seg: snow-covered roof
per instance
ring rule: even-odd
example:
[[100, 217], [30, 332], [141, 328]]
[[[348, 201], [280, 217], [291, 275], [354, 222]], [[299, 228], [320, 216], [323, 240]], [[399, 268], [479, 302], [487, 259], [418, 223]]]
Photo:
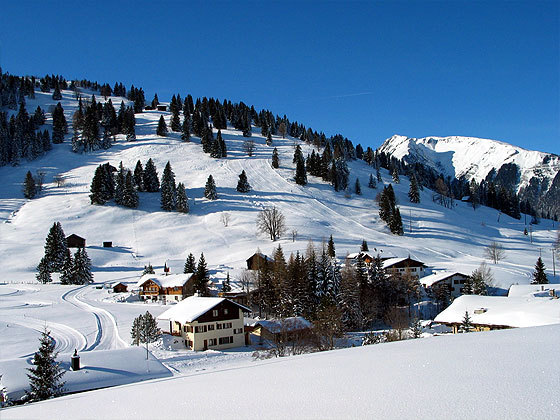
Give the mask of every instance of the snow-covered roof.
[[178, 287], [182, 287], [190, 278], [194, 274], [190, 273], [182, 274], [171, 274], [167, 275], [163, 274], [147, 274], [143, 275], [137, 283], [135, 287], [141, 287], [146, 281], [151, 280], [155, 282], [159, 286], [163, 288]]
[[254, 326], [261, 326], [269, 331], [273, 333], [277, 333], [283, 331], [288, 332], [300, 330], [312, 327], [312, 323], [304, 318], [302, 317], [287, 317], [289, 318], [280, 319], [262, 320], [257, 322]]
[[[181, 301], [157, 317], [158, 320], [171, 320], [179, 322], [182, 324], [192, 322], [197, 318], [228, 299], [216, 297], [207, 297], [191, 296]], [[250, 309], [233, 301], [228, 301], [245, 311], [250, 311]]]
[[368, 257], [372, 259], [374, 259], [374, 256], [367, 252], [360, 252], [358, 253], [352, 253], [347, 255], [347, 258], [351, 259], [355, 259], [360, 255], [363, 257]]
[[409, 257], [402, 257], [398, 258], [390, 258], [383, 261], [383, 264], [384, 268], [388, 268], [392, 266], [408, 260], [416, 262], [422, 265], [424, 265], [422, 262], [412, 259]]
[[460, 275], [467, 276], [461, 273], [455, 272], [442, 271], [444, 272], [440, 272], [432, 274], [422, 278], [420, 278], [420, 282], [426, 287], [430, 287], [434, 284], [441, 281], [446, 279], [455, 275]]
[[550, 296], [550, 290], [554, 290], [556, 296], [560, 297], [560, 284], [537, 284], [535, 285], [530, 284], [526, 285], [511, 285], [508, 293], [508, 297], [523, 297], [527, 296], [540, 297], [546, 297]]
[[473, 324], [515, 327], [528, 327], [560, 323], [560, 299], [544, 298], [510, 297], [505, 297], [470, 295], [463, 295], [454, 300], [452, 304], [435, 318], [435, 322], [448, 323], [461, 323], [467, 310]]
[[247, 259], [248, 260], [256, 256], [258, 256], [268, 261], [274, 261], [270, 257], [266, 255], [261, 252], [257, 252], [252, 255], [252, 256]]

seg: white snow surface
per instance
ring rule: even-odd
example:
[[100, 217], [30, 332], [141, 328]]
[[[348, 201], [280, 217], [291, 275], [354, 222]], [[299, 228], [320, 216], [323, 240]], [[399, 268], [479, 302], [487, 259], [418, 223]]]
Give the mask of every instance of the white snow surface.
[[[498, 171], [504, 163], [514, 163], [519, 166], [521, 174], [519, 188], [526, 187], [532, 177], [552, 180], [560, 169], [560, 156], [548, 153], [528, 150], [495, 140], [460, 136], [412, 138], [400, 135], [394, 135], [383, 143], [379, 150], [390, 154], [399, 159], [411, 160], [426, 164], [447, 176], [453, 176], [459, 178], [464, 176], [469, 180], [473, 178], [478, 182], [485, 178], [493, 167]], [[544, 163], [546, 157], [548, 162]]]
[[[540, 297], [514, 297], [492, 296], [464, 295], [455, 299], [451, 305], [435, 317], [435, 322], [452, 323], [461, 323], [467, 310], [473, 324], [477, 324], [516, 327], [527, 327], [547, 325], [560, 323], [560, 299]], [[482, 313], [474, 313], [478, 309], [483, 309]]]
[[560, 297], [560, 284], [537, 284], [519, 285], [515, 284], [510, 287], [508, 291], [508, 297], [549, 297], [551, 292], [550, 291], [554, 290], [554, 295]]
[[319, 419], [365, 418], [400, 419], [406, 418], [441, 419], [559, 419], [560, 413], [557, 392], [560, 386], [560, 359], [556, 356], [560, 343], [560, 325], [438, 337], [383, 344], [249, 363], [243, 367], [154, 381], [73, 395], [2, 411], [2, 419], [45, 418], [59, 418], [63, 412], [66, 418], [111, 418], [134, 419], [172, 418], [294, 418]]

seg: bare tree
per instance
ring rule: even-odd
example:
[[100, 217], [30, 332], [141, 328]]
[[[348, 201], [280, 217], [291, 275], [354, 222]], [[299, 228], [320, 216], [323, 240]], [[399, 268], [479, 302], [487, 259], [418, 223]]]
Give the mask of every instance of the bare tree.
[[406, 338], [404, 332], [409, 328], [410, 322], [410, 318], [408, 312], [406, 308], [392, 307], [387, 313], [385, 319], [386, 323], [388, 324], [395, 330], [398, 340], [402, 340]]
[[36, 177], [34, 177], [35, 182], [37, 190], [37, 191], [41, 191], [43, 189], [44, 179], [46, 174], [47, 173], [43, 170], [38, 169], [36, 172]]
[[435, 187], [436, 190], [433, 196], [433, 201], [438, 203], [449, 209], [452, 205], [451, 195], [448, 186], [442, 178], [439, 178], [436, 180]]
[[268, 234], [272, 241], [276, 241], [279, 237], [283, 235], [287, 229], [284, 216], [279, 209], [273, 206], [273, 207], [263, 209], [257, 216], [257, 231], [261, 233]]
[[224, 227], [228, 227], [231, 217], [230, 213], [226, 212], [225, 212], [221, 214], [220, 219]]
[[287, 132], [287, 127], [285, 122], [283, 121], [279, 124], [278, 128], [278, 132], [281, 136], [282, 134], [282, 138], [285, 138], [285, 136]]
[[243, 150], [249, 157], [253, 156], [255, 145], [254, 141], [251, 139], [247, 139], [243, 141], [243, 146], [242, 144]]
[[497, 264], [501, 259], [502, 261], [505, 257], [505, 251], [502, 245], [494, 241], [487, 247], [485, 248], [484, 255], [487, 258], [493, 261], [494, 264]]
[[343, 333], [342, 315], [339, 309], [334, 305], [329, 305], [321, 309], [317, 314], [317, 318], [314, 322], [314, 326], [313, 330], [315, 341], [315, 346], [319, 351], [330, 350], [334, 349], [336, 338], [342, 337]]
[[257, 283], [257, 272], [250, 270], [243, 270], [239, 276], [238, 281], [241, 285], [243, 292], [247, 293], [248, 301], [249, 308], [252, 304], [252, 296], [251, 291], [255, 290], [255, 286]]
[[53, 181], [56, 183], [57, 187], [60, 187], [64, 185], [66, 181], [65, 177], [61, 174], [58, 174], [53, 177]]

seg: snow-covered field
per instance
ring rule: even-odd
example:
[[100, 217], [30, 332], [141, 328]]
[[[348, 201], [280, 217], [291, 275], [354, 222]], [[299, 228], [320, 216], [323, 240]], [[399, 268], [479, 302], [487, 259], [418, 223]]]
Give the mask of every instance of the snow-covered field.
[[[294, 183], [294, 139], [273, 138], [280, 155], [280, 169], [274, 170], [270, 165], [272, 150], [255, 128], [252, 139], [256, 142], [255, 156], [249, 157], [242, 152], [243, 136], [233, 128], [222, 132], [228, 151], [228, 158], [216, 160], [203, 153], [198, 138], [184, 144], [174, 132], [165, 138], [154, 136], [158, 118], [167, 112], [150, 111], [137, 115], [137, 141], [128, 143], [121, 139], [109, 150], [81, 155], [71, 153], [69, 142], [55, 146], [46, 156], [18, 167], [0, 167], [0, 254], [3, 258], [0, 291], [0, 359], [29, 358], [37, 348], [39, 332], [46, 325], [51, 330], [59, 352], [113, 350], [129, 347], [132, 319], [148, 309], [155, 317], [166, 309], [164, 305], [118, 302], [107, 290], [95, 288], [109, 281], [137, 282], [144, 265], [151, 263], [159, 273], [166, 260], [184, 260], [191, 251], [197, 257], [203, 252], [215, 278], [223, 278], [228, 270], [236, 287], [236, 277], [257, 248], [270, 255], [274, 247], [282, 244], [285, 254], [306, 249], [309, 239], [318, 245], [332, 234], [339, 258], [358, 250], [363, 238], [367, 240], [371, 253], [378, 251], [421, 260], [434, 270], [448, 269], [469, 274], [482, 263], [484, 247], [494, 240], [505, 246], [506, 258], [491, 267], [498, 287], [505, 289], [514, 283], [527, 284], [537, 258], [541, 252], [549, 278], [553, 283], [551, 249], [556, 232], [550, 220], [533, 227], [532, 240], [523, 234], [524, 223], [487, 208], [473, 209], [460, 201], [450, 210], [433, 203], [430, 190], [421, 191], [421, 205], [408, 203], [409, 181], [401, 175], [401, 184], [394, 185], [405, 229], [404, 237], [393, 236], [379, 218], [375, 197], [383, 187], [366, 188], [372, 168], [360, 161], [350, 162], [350, 186], [358, 176], [364, 195], [347, 197], [311, 175], [305, 188]], [[506, 402], [514, 399], [492, 385], [500, 375], [513, 375], [514, 387], [521, 376], [495, 367], [496, 359], [505, 359], [511, 369], [528, 369], [520, 352], [513, 348], [514, 358], [502, 354], [486, 359], [486, 349], [506, 348], [494, 342], [502, 337], [527, 349], [537, 341], [548, 347], [547, 337], [560, 331], [554, 328], [491, 335], [429, 340], [301, 357], [288, 362], [271, 362], [263, 369], [249, 368], [144, 385], [158, 390], [149, 394], [178, 402], [168, 410], [188, 409], [205, 417], [220, 416], [234, 403], [244, 416], [259, 415], [259, 407], [270, 407], [270, 414], [280, 416], [288, 403], [300, 417], [402, 416], [413, 412], [443, 417], [456, 404], [472, 406], [461, 414], [470, 419], [483, 412], [472, 395], [485, 396], [483, 407], [505, 408], [505, 417], [520, 417]], [[190, 214], [161, 211], [159, 193], [140, 193], [140, 207], [129, 210], [112, 204], [92, 206], [89, 201], [89, 188], [96, 166], [105, 162], [133, 169], [138, 159], [144, 164], [152, 157], [160, 174], [169, 159], [178, 182], [186, 184]], [[86, 287], [36, 284], [34, 270], [42, 255], [45, 238], [54, 221], [60, 221], [67, 235], [74, 233], [87, 239], [87, 252], [92, 260], [95, 284]], [[248, 363], [251, 350], [195, 355], [190, 352], [171, 352], [162, 348], [154, 351], [175, 374]], [[275, 243], [256, 233], [255, 223], [258, 211], [274, 204], [285, 214], [290, 233]], [[46, 189], [34, 200], [24, 200], [21, 190], [26, 171], [46, 171]], [[483, 356], [463, 355], [478, 368], [478, 378], [463, 364], [464, 372], [454, 366], [455, 357], [438, 361], [437, 354], [463, 351], [463, 339]], [[156, 406], [144, 399], [147, 411], [133, 406], [134, 397], [145, 388], [121, 388], [116, 402], [131, 401], [127, 411], [149, 418]], [[216, 396], [214, 380], [223, 380], [223, 389], [232, 390], [229, 402], [217, 405], [207, 399]], [[211, 173], [216, 181], [219, 199], [211, 202], [203, 197], [204, 184]], [[37, 99], [27, 101], [28, 110], [34, 110], [39, 103], [46, 111], [53, 102], [50, 96], [37, 92]], [[245, 170], [253, 191], [240, 195], [235, 189], [240, 171]], [[65, 91], [62, 103], [68, 122], [77, 105], [70, 91]], [[547, 412], [546, 390], [554, 388], [542, 385], [531, 404]], [[69, 416], [77, 413], [72, 405], [83, 397], [71, 397], [44, 407], [67, 407]], [[301, 393], [287, 385], [282, 396], [277, 390], [294, 379], [302, 371]], [[33, 407], [6, 411], [6, 416], [34, 417]], [[333, 385], [343, 366], [348, 366], [343, 393]], [[438, 380], [453, 381], [457, 388], [449, 390], [435, 386]], [[108, 399], [104, 409], [115, 409], [108, 391], [94, 394]], [[238, 403], [233, 399], [249, 388], [259, 392], [252, 399], [245, 393]], [[268, 396], [265, 384], [276, 378], [281, 381]], [[52, 178], [61, 173], [66, 179], [66, 184], [58, 188]], [[391, 397], [395, 393], [413, 402], [412, 406]], [[165, 387], [184, 387], [185, 392], [164, 392]], [[229, 227], [220, 222], [223, 213], [230, 213]], [[106, 411], [109, 417], [120, 417], [124, 411]], [[313, 377], [310, 372], [323, 372], [327, 366], [334, 371]], [[384, 184], [392, 182], [390, 175], [382, 169]], [[552, 363], [537, 371], [546, 372], [559, 365]], [[113, 241], [113, 248], [102, 248], [102, 241]], [[371, 386], [368, 378], [384, 378]], [[305, 156], [312, 147], [301, 143]], [[540, 378], [534, 371], [528, 380]], [[316, 402], [323, 405], [315, 413]], [[175, 418], [180, 411], [169, 411]], [[117, 107], [120, 97], [112, 100]]]
[[2, 412], [2, 419], [57, 417], [63, 415], [70, 418], [272, 418], [372, 418], [395, 419], [411, 418], [436, 419], [558, 419], [560, 414], [557, 392], [560, 386], [560, 359], [556, 356], [560, 343], [560, 325], [438, 337], [339, 350], [250, 363], [243, 367], [154, 381], [73, 395], [31, 405], [7, 409]]

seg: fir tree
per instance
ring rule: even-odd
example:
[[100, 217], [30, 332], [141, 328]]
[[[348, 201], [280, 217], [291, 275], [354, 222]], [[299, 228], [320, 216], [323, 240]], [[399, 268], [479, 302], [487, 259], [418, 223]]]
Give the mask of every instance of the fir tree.
[[43, 284], [44, 284], [52, 282], [51, 274], [49, 264], [46, 258], [47, 257], [43, 257], [37, 267], [37, 272], [36, 277], [37, 281]]
[[363, 240], [360, 249], [361, 252], [369, 252], [369, 248], [366, 240], [364, 238]]
[[63, 108], [59, 102], [56, 106], [52, 114], [53, 121], [52, 136], [52, 143], [57, 144], [62, 143], [64, 139], [64, 135], [66, 134], [67, 130], [67, 123], [64, 114]]
[[184, 268], [184, 273], [195, 273], [196, 269], [196, 261], [194, 255], [190, 252], [185, 263]]
[[411, 203], [420, 203], [420, 197], [417, 180], [416, 181], [416, 177], [413, 173], [410, 178], [410, 186], [408, 194]]
[[547, 276], [545, 272], [545, 266], [541, 258], [540, 256], [537, 260], [533, 274], [533, 279], [530, 284], [548, 284], [549, 282]]
[[147, 311], [144, 315], [141, 315], [134, 320], [132, 329], [131, 333], [134, 343], [144, 343], [146, 346], [146, 360], [149, 356], [149, 344], [154, 342], [158, 340], [161, 335], [161, 332], [158, 327], [156, 319]]
[[159, 179], [157, 173], [156, 167], [151, 158], [149, 158], [145, 166], [143, 174], [143, 180], [144, 190], [147, 192], [155, 192], [159, 191], [160, 185]]
[[209, 278], [209, 274], [203, 252], [200, 257], [195, 273], [196, 277], [195, 291], [198, 292], [199, 296], [210, 296], [210, 291], [208, 285]]
[[155, 272], [152, 265], [149, 262], [149, 264], [144, 266], [144, 269], [142, 275], [149, 274], [155, 274]]
[[355, 194], [358, 195], [362, 195], [362, 193], [359, 178], [356, 178], [355, 185]]
[[392, 233], [397, 235], [401, 235], [402, 236], [404, 234], [402, 221], [399, 208], [395, 208], [393, 214], [389, 223], [389, 227]]
[[376, 187], [376, 182], [372, 174], [371, 173], [369, 177], [368, 188], [375, 189]]
[[23, 193], [25, 198], [31, 199], [34, 198], [37, 192], [37, 188], [35, 182], [35, 181], [30, 171], [28, 171], [25, 178], [24, 183]]
[[342, 272], [340, 287], [340, 309], [342, 313], [342, 321], [346, 330], [351, 331], [359, 330], [362, 326], [363, 322], [363, 316], [360, 301], [360, 287], [358, 278], [350, 266], [348, 264]]
[[156, 131], [156, 135], [165, 137], [166, 135], [167, 137], [168, 130], [164, 118], [162, 114], [160, 117]]
[[213, 178], [210, 174], [205, 185], [204, 195], [207, 199], [211, 200], [215, 200], [218, 198], [216, 190], [216, 186]]
[[171, 122], [170, 127], [171, 125], [171, 130], [175, 132], [179, 132], [182, 131], [179, 112], [180, 112], [178, 107], [175, 107], [172, 112]]
[[191, 127], [190, 117], [189, 115], [185, 113], [184, 121], [183, 122], [181, 132], [181, 137], [182, 141], [187, 142], [191, 141], [190, 140], [191, 131], [190, 133]]
[[45, 243], [45, 251], [44, 258], [47, 265], [47, 269], [50, 273], [55, 272], [59, 272], [63, 268], [65, 256], [67, 248], [66, 238], [60, 222], [55, 222], [49, 231]]
[[267, 133], [266, 139], [266, 143], [268, 146], [272, 145], [273, 142], [271, 133], [270, 132], [269, 130]]
[[465, 282], [462, 289], [462, 294], [468, 295], [472, 295], [474, 293], [473, 288], [473, 280], [471, 276], [467, 276], [467, 277], [465, 280]]
[[276, 147], [273, 149], [272, 156], [272, 162], [271, 166], [276, 169], [280, 168], [279, 167], [279, 157], [277, 148]]
[[223, 282], [222, 285], [222, 292], [226, 293], [231, 291], [230, 279], [230, 275], [228, 271], [227, 273], [226, 278]]
[[133, 320], [131, 331], [132, 344], [138, 346], [140, 345], [140, 333], [142, 326], [143, 317], [144, 316], [140, 315]]
[[169, 160], [164, 169], [162, 177], [161, 186], [161, 207], [163, 210], [170, 211], [175, 209], [176, 205], [176, 190], [175, 177], [173, 172]]
[[186, 190], [184, 184], [180, 182], [177, 186], [177, 193], [176, 198], [177, 196], [176, 205], [176, 209], [178, 212], [187, 213], [189, 212], [189, 209], [188, 198], [186, 194]]
[[64, 383], [61, 379], [65, 372], [56, 360], [57, 354], [55, 351], [55, 342], [50, 335], [50, 332], [45, 328], [41, 334], [39, 350], [34, 354], [32, 363], [35, 367], [27, 368], [30, 388], [27, 394], [29, 401], [39, 401], [48, 399], [62, 395], [64, 391]]
[[462, 322], [461, 327], [461, 331], [465, 333], [469, 333], [471, 330], [473, 326], [471, 318], [470, 318], [468, 310], [466, 310]]
[[53, 100], [57, 100], [58, 101], [62, 99], [62, 95], [59, 87], [59, 83], [55, 83], [54, 91], [52, 97]]
[[297, 163], [300, 159], [302, 160], [304, 159], [302, 151], [300, 145], [298, 144], [294, 152], [293, 161], [292, 163]]
[[115, 186], [115, 203], [119, 205], [123, 205], [124, 194], [125, 182], [125, 176], [126, 176], [122, 160], [119, 165], [119, 169], [117, 174]]
[[133, 176], [130, 170], [127, 170], [125, 178], [125, 182], [123, 192], [122, 204], [126, 207], [133, 208], [137, 208], [139, 203], [139, 199], [138, 194], [134, 186]]
[[377, 166], [376, 169], [376, 174], [377, 182], [378, 182], [382, 183], [382, 179], [379, 166]]
[[307, 176], [304, 159], [300, 154], [297, 158], [296, 164], [295, 181], [298, 185], [306, 185], [307, 183]]
[[335, 258], [336, 254], [335, 253], [335, 248], [334, 241], [332, 236], [331, 234], [328, 242], [327, 253], [330, 258]]
[[86, 248], [78, 248], [74, 256], [73, 272], [74, 280], [75, 284], [81, 284], [85, 285], [93, 282], [93, 275], [91, 272], [91, 261], [85, 249]]
[[248, 182], [246, 174], [244, 170], [242, 170], [242, 172], [239, 176], [238, 184], [237, 185], [236, 189], [238, 192], [245, 193], [249, 192], [251, 190], [251, 186]]
[[74, 270], [74, 265], [71, 254], [69, 249], [67, 249], [66, 252], [64, 263], [61, 273], [60, 278], [61, 284], [67, 285], [71, 284], [75, 284], [74, 275], [73, 268]]
[[418, 318], [414, 318], [411, 323], [410, 328], [412, 334], [412, 338], [415, 339], [421, 338], [422, 336], [423, 329], [419, 319]]
[[135, 188], [136, 187], [137, 191], [141, 191], [140, 192], [144, 190], [143, 181], [143, 168], [142, 164], [140, 160], [138, 160], [134, 170], [133, 179]]
[[392, 176], [393, 180], [396, 184], [399, 184], [400, 182], [400, 180], [397, 168], [395, 167], [394, 167], [392, 172]]

